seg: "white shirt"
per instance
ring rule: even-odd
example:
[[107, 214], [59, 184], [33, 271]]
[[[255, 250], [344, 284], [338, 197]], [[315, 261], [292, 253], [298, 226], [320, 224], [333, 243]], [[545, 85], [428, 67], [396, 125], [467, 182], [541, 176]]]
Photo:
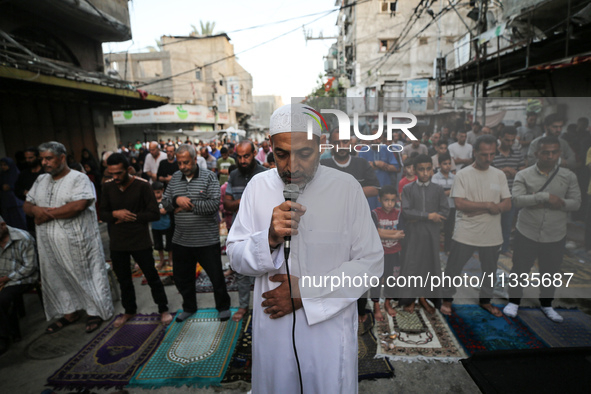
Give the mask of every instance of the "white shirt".
[[[449, 145], [448, 149], [452, 159], [472, 159], [472, 145], [466, 142], [464, 145], [461, 145], [457, 142]], [[460, 169], [466, 166], [465, 164], [460, 164], [462, 165], [458, 165]]]
[[[154, 159], [154, 158], [151, 153], [147, 154], [145, 158], [143, 173], [150, 172], [153, 174], [157, 174], [160, 162], [167, 159], [167, 154], [161, 151], [157, 159]], [[150, 179], [150, 184], [153, 182], [151, 178]]]
[[[309, 393], [357, 393], [357, 330], [358, 324], [356, 301], [365, 291], [365, 287], [329, 289], [304, 287], [304, 276], [309, 275], [328, 275], [335, 278], [344, 275], [361, 277], [365, 274], [380, 277], [383, 272], [383, 251], [378, 234], [367, 207], [367, 201], [359, 184], [351, 175], [320, 165], [314, 178], [304, 189], [297, 201], [308, 209], [299, 222], [298, 235], [293, 237], [291, 255], [289, 262], [292, 275], [300, 277], [303, 307], [296, 311], [296, 342], [304, 385], [303, 391]], [[283, 256], [283, 245], [271, 254], [268, 242], [268, 234], [273, 208], [284, 202], [283, 191], [284, 185], [275, 169], [254, 175], [242, 195], [240, 210], [228, 236], [227, 250], [232, 266], [238, 273], [256, 277], [253, 304], [253, 348], [252, 393], [299, 393], [299, 384], [292, 342], [293, 313], [278, 319], [271, 319], [264, 312], [262, 294], [277, 287], [278, 283], [268, 280], [271, 275], [286, 272]]]

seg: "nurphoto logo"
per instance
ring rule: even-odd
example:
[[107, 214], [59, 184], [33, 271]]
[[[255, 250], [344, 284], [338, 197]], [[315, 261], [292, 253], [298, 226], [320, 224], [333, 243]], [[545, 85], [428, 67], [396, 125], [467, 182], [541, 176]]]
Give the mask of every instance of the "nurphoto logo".
[[[349, 115], [342, 111], [334, 109], [321, 109], [319, 112], [310, 107], [305, 107], [309, 112], [303, 112], [310, 117], [307, 124], [307, 138], [312, 140], [313, 130], [313, 120], [319, 125], [322, 131], [322, 124], [329, 133], [330, 131], [326, 121], [322, 114], [332, 114], [336, 116], [338, 121], [339, 140], [350, 140], [351, 136], [351, 121]], [[417, 125], [417, 117], [411, 113], [401, 112], [388, 112], [386, 115], [386, 133], [387, 139], [391, 141], [393, 139], [392, 134], [394, 130], [400, 130], [411, 140], [418, 140], [409, 129]], [[377, 116], [378, 120], [378, 130], [373, 134], [364, 134], [359, 131], [359, 114], [354, 112], [353, 119], [353, 131], [356, 138], [362, 141], [374, 141], [379, 140], [384, 132], [384, 114], [380, 111]], [[368, 151], [372, 145], [376, 145], [379, 151], [380, 144], [357, 144], [346, 149], [353, 149], [357, 152], [361, 152]], [[393, 152], [401, 152], [403, 148], [400, 144], [392, 144], [387, 146], [388, 151]], [[335, 148], [333, 144], [320, 144], [320, 151]], [[411, 121], [407, 123], [399, 123], [406, 119]], [[337, 150], [341, 149], [337, 146]]]

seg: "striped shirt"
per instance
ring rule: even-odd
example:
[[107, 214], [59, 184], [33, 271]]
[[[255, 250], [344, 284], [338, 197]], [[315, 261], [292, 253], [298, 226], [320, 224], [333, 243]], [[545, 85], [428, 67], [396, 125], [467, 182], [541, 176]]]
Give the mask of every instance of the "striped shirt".
[[5, 286], [10, 286], [35, 283], [38, 279], [38, 264], [34, 239], [30, 234], [23, 230], [7, 226], [9, 234], [9, 240], [4, 248], [0, 248], [0, 277], [6, 276], [10, 279]]
[[[511, 148], [510, 152], [508, 156], [503, 155], [498, 150], [497, 154], [493, 160], [492, 165], [494, 167], [500, 169], [507, 167], [518, 170], [526, 166], [525, 165], [524, 156], [520, 149]], [[507, 177], [507, 179], [509, 190], [512, 190], [514, 179]]]
[[216, 175], [211, 171], [198, 168], [190, 181], [179, 171], [174, 173], [162, 199], [162, 203], [165, 209], [170, 212], [177, 208], [176, 197], [189, 197], [194, 207], [190, 212], [182, 211], [175, 214], [175, 230], [172, 242], [185, 247], [198, 247], [209, 246], [220, 242], [219, 234], [218, 213], [220, 197], [220, 187]]

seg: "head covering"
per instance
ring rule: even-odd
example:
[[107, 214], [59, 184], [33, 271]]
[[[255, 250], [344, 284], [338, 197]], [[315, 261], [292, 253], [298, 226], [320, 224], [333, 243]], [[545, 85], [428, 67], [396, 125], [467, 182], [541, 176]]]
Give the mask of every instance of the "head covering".
[[315, 135], [320, 136], [321, 132], [320, 122], [323, 121], [322, 117], [319, 112], [308, 106], [301, 104], [287, 104], [275, 110], [270, 119], [270, 135], [272, 136], [279, 133], [300, 132], [307, 132], [310, 124], [311, 132]]
[[11, 158], [5, 157], [0, 160], [8, 165], [9, 169], [5, 172], [0, 172], [0, 186], [3, 184], [9, 184], [11, 189], [14, 189], [17, 180], [20, 173], [14, 161]]

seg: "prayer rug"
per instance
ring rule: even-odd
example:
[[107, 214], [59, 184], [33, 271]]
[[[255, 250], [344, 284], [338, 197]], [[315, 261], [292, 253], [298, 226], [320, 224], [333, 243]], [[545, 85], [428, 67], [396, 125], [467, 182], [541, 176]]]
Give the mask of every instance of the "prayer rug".
[[588, 393], [591, 386], [591, 348], [554, 348], [519, 350], [508, 350], [476, 353], [466, 360], [462, 360], [463, 365], [478, 387], [484, 393]]
[[[363, 334], [358, 336], [358, 380], [385, 378], [390, 378], [394, 376], [394, 369], [388, 360], [375, 358], [377, 347], [377, 340], [371, 329], [375, 323], [374, 314], [368, 311], [370, 321], [369, 325], [370, 329]], [[238, 381], [242, 381], [251, 382], [252, 350], [252, 314], [250, 313], [242, 318], [246, 323], [231, 360], [225, 377], [222, 383], [228, 383]]]
[[378, 346], [375, 334], [374, 334], [372, 329], [375, 325], [375, 319], [373, 313], [366, 310], [371, 328], [358, 337], [358, 381], [369, 379], [390, 378], [394, 377], [394, 369], [387, 358], [375, 358]]
[[252, 312], [250, 311], [244, 315], [242, 320], [244, 323], [235, 350], [222, 383], [227, 383], [239, 381], [251, 382], [252, 374], [251, 370], [252, 364]]
[[518, 318], [523, 322], [547, 344], [551, 347], [580, 347], [591, 346], [591, 317], [577, 309], [556, 309], [559, 314], [565, 318], [563, 322], [558, 324], [553, 322], [547, 318], [539, 308], [519, 308]]
[[[199, 275], [196, 280], [196, 293], [213, 293], [213, 286], [206, 272], [202, 271]], [[236, 280], [235, 274], [231, 274], [225, 277], [226, 286], [227, 292], [234, 292], [238, 291], [238, 286]], [[251, 291], [254, 290], [254, 285], [251, 285]]]
[[[422, 361], [457, 362], [466, 355], [459, 345], [438, 310], [432, 315], [425, 313], [423, 308], [415, 307], [415, 313], [420, 313], [428, 329], [428, 333], [415, 334], [395, 333], [395, 327], [393, 318], [385, 312], [381, 303], [382, 314], [387, 318], [385, 320], [377, 323], [374, 329], [380, 345], [377, 348], [377, 356], [389, 359], [395, 361], [402, 361], [409, 362]], [[396, 310], [401, 311], [401, 307]]]
[[[513, 319], [506, 316], [496, 317], [477, 305], [454, 304], [452, 315], [446, 318], [456, 337], [469, 355], [483, 351], [518, 349], [533, 349], [548, 347], [540, 338], [518, 319]], [[501, 309], [503, 305], [495, 305]]]
[[[214, 309], [203, 309], [181, 323], [173, 321], [170, 325], [160, 346], [149, 360], [139, 370], [130, 383], [130, 387], [155, 388], [166, 386], [173, 386], [180, 387], [184, 385], [190, 386], [207, 387], [212, 385], [219, 386], [225, 373], [241, 330], [242, 322], [237, 323], [231, 320], [221, 322], [218, 317], [218, 311]], [[237, 308], [232, 308], [230, 312], [235, 313]]]
[[118, 329], [113, 326], [114, 320], [109, 323], [102, 331], [50, 377], [47, 385], [59, 389], [80, 389], [122, 387], [127, 384], [139, 368], [153, 353], [163, 338], [165, 330], [161, 323], [159, 314], [143, 315], [138, 314]]

